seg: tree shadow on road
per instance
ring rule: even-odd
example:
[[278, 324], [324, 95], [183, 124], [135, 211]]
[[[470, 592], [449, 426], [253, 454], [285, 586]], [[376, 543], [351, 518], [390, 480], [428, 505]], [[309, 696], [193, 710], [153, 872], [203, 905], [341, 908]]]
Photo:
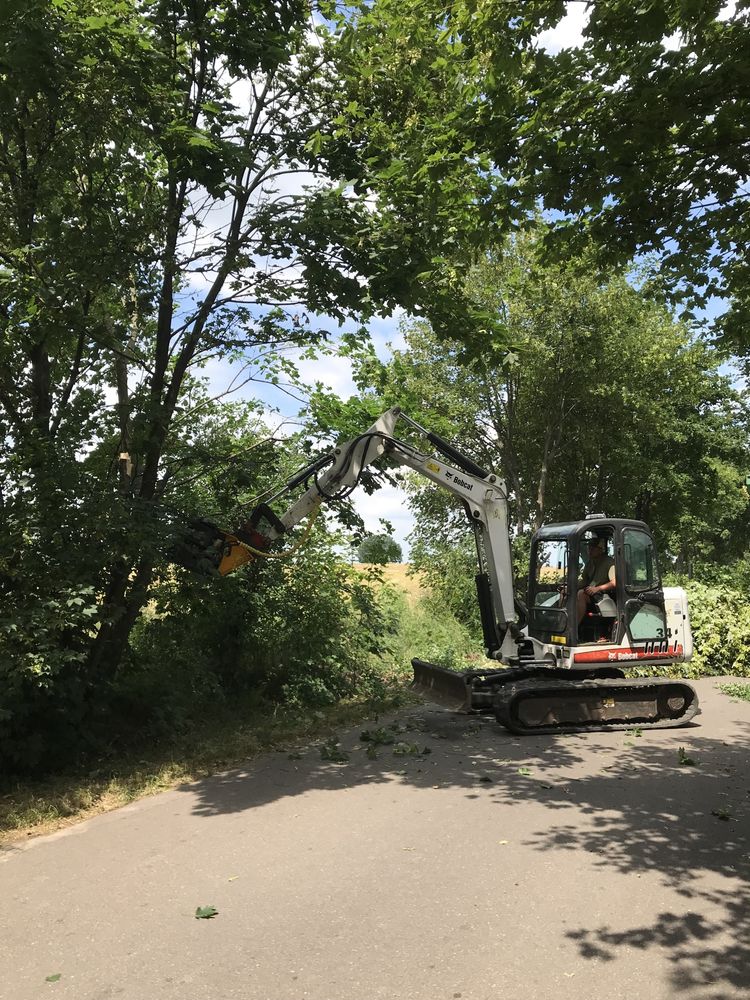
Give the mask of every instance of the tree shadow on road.
[[583, 851], [594, 858], [593, 865], [627, 874], [650, 874], [684, 900], [684, 909], [662, 912], [654, 922], [638, 922], [624, 930], [607, 924], [570, 930], [567, 935], [583, 958], [605, 963], [613, 960], [624, 947], [640, 951], [658, 947], [666, 954], [674, 996], [719, 999], [750, 995], [750, 792], [748, 726], [744, 727], [743, 739], [731, 745], [696, 735], [691, 741], [696, 764], [686, 766], [673, 740], [668, 747], [649, 746], [647, 752], [630, 755], [601, 773], [587, 775], [575, 783], [570, 822], [555, 822], [531, 835], [526, 843], [538, 851]]
[[[195, 798], [194, 813], [206, 817], [254, 809], [284, 797], [370, 784], [397, 782], [417, 789], [454, 788], [470, 798], [484, 797], [501, 808], [519, 808], [533, 800], [548, 816], [543, 827], [530, 830], [523, 846], [543, 853], [586, 852], [589, 865], [632, 875], [649, 874], [684, 900], [684, 909], [662, 912], [654, 923], [636, 922], [628, 929], [606, 925], [571, 929], [567, 934], [583, 958], [606, 964], [625, 946], [639, 952], [658, 947], [667, 953], [674, 993], [688, 1000], [721, 1000], [750, 993], [750, 768], [750, 725], [738, 720], [732, 743], [707, 737], [699, 726], [657, 733], [543, 737], [516, 738], [498, 728], [492, 720], [458, 716], [427, 708], [398, 718], [390, 730], [394, 743], [376, 747], [377, 758], [371, 760], [358, 730], [341, 737], [339, 748], [349, 756], [344, 764], [322, 759], [320, 745], [300, 748], [301, 758], [275, 753], [236, 770], [185, 787]], [[373, 726], [388, 729], [381, 720]]]

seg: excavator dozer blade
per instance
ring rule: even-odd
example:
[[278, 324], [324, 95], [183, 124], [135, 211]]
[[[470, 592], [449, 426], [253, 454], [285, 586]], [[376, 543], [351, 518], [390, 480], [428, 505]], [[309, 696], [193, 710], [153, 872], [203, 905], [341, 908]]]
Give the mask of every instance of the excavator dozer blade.
[[414, 673], [411, 689], [422, 695], [428, 700], [456, 711], [469, 711], [472, 706], [472, 686], [469, 674], [458, 672], [415, 658], [411, 660]]
[[519, 735], [535, 733], [540, 734], [619, 730], [634, 728], [650, 729], [679, 727], [690, 721], [699, 711], [697, 694], [690, 685], [682, 681], [660, 678], [639, 678], [575, 681], [535, 678], [503, 686], [495, 695], [495, 712], [497, 720], [510, 731]]

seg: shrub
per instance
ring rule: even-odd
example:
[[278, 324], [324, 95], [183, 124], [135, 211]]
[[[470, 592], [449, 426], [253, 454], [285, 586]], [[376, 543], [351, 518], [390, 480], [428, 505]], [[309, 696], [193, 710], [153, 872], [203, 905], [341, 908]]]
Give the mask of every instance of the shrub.
[[709, 585], [694, 581], [683, 583], [687, 592], [691, 623], [695, 648], [693, 665], [700, 673], [750, 676], [750, 605], [747, 594], [743, 591], [727, 585]]
[[318, 539], [291, 562], [268, 561], [223, 580], [201, 580], [179, 572], [157, 586], [152, 613], [142, 618], [133, 634], [133, 658], [127, 675], [118, 686], [123, 700], [130, 701], [130, 709], [156, 725], [179, 726], [204, 705], [241, 697], [302, 711], [334, 703], [342, 697], [375, 692], [393, 670], [388, 646], [398, 629], [398, 616], [381, 602], [367, 581], [336, 557], [327, 539]]

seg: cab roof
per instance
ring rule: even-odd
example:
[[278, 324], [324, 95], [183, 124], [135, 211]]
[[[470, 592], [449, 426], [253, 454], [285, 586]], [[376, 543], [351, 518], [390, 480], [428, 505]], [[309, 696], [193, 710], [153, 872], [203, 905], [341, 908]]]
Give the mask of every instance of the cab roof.
[[622, 529], [627, 527], [639, 529], [651, 536], [650, 530], [644, 522], [637, 520], [620, 518], [592, 517], [586, 519], [570, 522], [554, 523], [542, 526], [535, 534], [535, 539], [553, 539], [570, 538], [588, 530], [596, 532], [604, 528]]

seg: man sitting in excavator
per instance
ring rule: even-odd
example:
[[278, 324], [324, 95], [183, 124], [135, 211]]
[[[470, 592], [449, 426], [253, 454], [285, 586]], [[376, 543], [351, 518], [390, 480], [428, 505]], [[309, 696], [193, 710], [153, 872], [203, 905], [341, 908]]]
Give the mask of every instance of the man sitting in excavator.
[[577, 592], [577, 615], [579, 627], [587, 611], [589, 602], [598, 594], [607, 594], [614, 598], [614, 592], [616, 587], [615, 566], [614, 559], [607, 554], [607, 537], [600, 535], [596, 535], [589, 541], [588, 550], [588, 558], [578, 582], [579, 588]]

